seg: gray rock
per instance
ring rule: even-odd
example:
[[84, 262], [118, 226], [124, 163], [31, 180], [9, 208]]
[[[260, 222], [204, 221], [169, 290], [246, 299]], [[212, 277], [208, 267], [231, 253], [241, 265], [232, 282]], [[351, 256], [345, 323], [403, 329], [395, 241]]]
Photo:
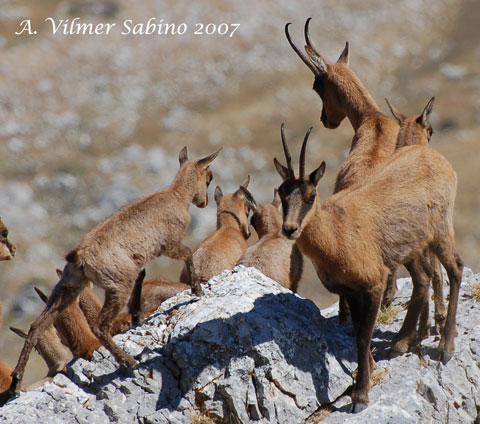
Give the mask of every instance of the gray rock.
[[[322, 314], [312, 302], [293, 294], [252, 268], [239, 267], [211, 279], [204, 289], [205, 296], [194, 299], [187, 290], [168, 300], [140, 327], [115, 337], [116, 342], [139, 359], [140, 366], [131, 372], [119, 369], [111, 354], [102, 347], [94, 355], [91, 361], [76, 359], [69, 364], [68, 377], [59, 374], [54, 381], [11, 401], [0, 410], [0, 422], [96, 422], [190, 423], [195, 415], [207, 415], [225, 422], [288, 423], [303, 423], [323, 405], [332, 404], [337, 410], [324, 419], [324, 423], [362, 422], [385, 423], [451, 422], [456, 423], [475, 422], [480, 402], [480, 329], [476, 321], [480, 304], [469, 297], [472, 284], [480, 280], [480, 276], [465, 270], [458, 316], [458, 332], [455, 357], [445, 366], [437, 360], [437, 339], [433, 336], [423, 341], [415, 352], [388, 360], [386, 356], [393, 333], [399, 329], [405, 312], [398, 315], [392, 324], [379, 326], [375, 332], [373, 346], [378, 370], [383, 370], [381, 381], [370, 390], [370, 406], [358, 414], [347, 414], [351, 399], [345, 394], [351, 384], [356, 355], [351, 325], [338, 326], [335, 306]], [[396, 302], [403, 305], [410, 297], [411, 281], [402, 278]]]

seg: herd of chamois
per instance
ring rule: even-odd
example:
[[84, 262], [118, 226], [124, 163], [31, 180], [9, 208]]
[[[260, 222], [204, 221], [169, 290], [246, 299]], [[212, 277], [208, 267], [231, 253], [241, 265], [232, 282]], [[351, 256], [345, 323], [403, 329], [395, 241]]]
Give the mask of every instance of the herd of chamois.
[[[457, 182], [456, 174], [447, 160], [428, 145], [433, 130], [429, 120], [433, 105], [433, 97], [420, 115], [406, 117], [386, 100], [394, 119], [384, 114], [349, 66], [349, 47], [348, 42], [336, 63], [328, 63], [314, 47], [309, 34], [310, 17], [304, 27], [305, 53], [296, 46], [289, 33], [289, 23], [285, 27], [286, 38], [293, 49], [314, 75], [314, 89], [322, 100], [321, 121], [326, 128], [336, 129], [347, 116], [354, 130], [350, 152], [338, 171], [333, 194], [322, 204], [317, 194], [317, 186], [325, 171], [325, 162], [310, 173], [306, 172], [305, 157], [311, 127], [304, 137], [299, 160], [299, 172], [295, 173], [283, 125], [280, 133], [286, 166], [274, 157], [274, 165], [282, 180], [271, 203], [258, 204], [248, 189], [250, 177], [233, 193], [224, 194], [218, 185], [213, 194], [217, 205], [217, 229], [193, 251], [181, 242], [190, 222], [189, 206], [205, 207], [208, 202], [208, 188], [213, 176], [209, 166], [222, 149], [201, 159], [189, 159], [185, 146], [179, 153], [180, 168], [170, 186], [132, 202], [87, 233], [67, 256], [63, 271], [58, 270], [60, 279], [49, 296], [37, 290], [47, 306], [31, 325], [28, 333], [13, 328], [25, 341], [15, 370], [0, 361], [1, 399], [2, 405], [19, 390], [31, 350], [35, 347], [47, 363], [49, 377], [64, 370], [72, 354], [88, 359], [100, 345], [104, 345], [121, 365], [129, 369], [137, 366], [137, 361], [114, 342], [111, 336], [142, 322], [161, 302], [179, 292], [191, 288], [193, 295], [202, 296], [202, 284], [215, 275], [238, 264], [253, 266], [295, 293], [302, 273], [304, 256], [311, 260], [321, 281], [329, 291], [340, 295], [339, 320], [353, 319], [358, 351], [358, 375], [351, 395], [353, 412], [362, 409], [368, 402], [371, 374], [375, 366], [370, 346], [379, 307], [392, 302], [396, 291], [395, 273], [398, 265], [404, 265], [412, 277], [413, 291], [403, 325], [392, 341], [391, 350], [397, 354], [406, 353], [418, 337], [426, 337], [429, 332], [429, 286], [432, 279], [435, 304], [435, 322], [441, 333], [439, 348], [443, 362], [449, 361], [453, 353], [456, 330], [456, 314], [463, 264], [454, 247], [453, 213]], [[161, 255], [185, 261], [179, 283], [162, 280], [144, 281], [146, 263]], [[0, 220], [0, 260], [12, 260], [16, 249], [8, 239], [8, 231]], [[450, 284], [448, 310], [445, 314], [441, 263], [446, 270]], [[247, 247], [251, 223], [259, 237], [257, 244]], [[105, 290], [103, 305], [90, 287], [90, 282]]]

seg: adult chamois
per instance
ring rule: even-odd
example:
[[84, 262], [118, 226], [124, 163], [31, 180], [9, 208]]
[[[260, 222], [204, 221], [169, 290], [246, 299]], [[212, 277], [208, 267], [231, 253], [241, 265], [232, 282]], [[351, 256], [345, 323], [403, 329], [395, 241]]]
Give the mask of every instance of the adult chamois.
[[[375, 365], [370, 346], [375, 323], [388, 277], [399, 265], [410, 262], [427, 248], [433, 251], [447, 270], [450, 282], [450, 298], [446, 323], [439, 347], [443, 360], [447, 361], [453, 355], [456, 330], [456, 314], [463, 264], [454, 247], [453, 230], [453, 210], [457, 180], [456, 175], [450, 164], [441, 154], [427, 146], [410, 146], [400, 149], [376, 169], [375, 176], [369, 176], [363, 184], [354, 186], [331, 196], [325, 203], [321, 204], [317, 194], [317, 185], [325, 171], [325, 162], [307, 176], [305, 172], [305, 154], [310, 127], [301, 147], [299, 175], [295, 176], [286, 140], [281, 138], [287, 163], [285, 168], [275, 157], [274, 164], [283, 181], [278, 190], [282, 200], [283, 214], [283, 234], [296, 241], [302, 253], [311, 259], [322, 282], [329, 291], [345, 297], [349, 305], [356, 334], [358, 357], [358, 375], [352, 394], [353, 411], [360, 409], [368, 400], [371, 373]], [[428, 289], [428, 279], [420, 266], [418, 280], [424, 291]]]

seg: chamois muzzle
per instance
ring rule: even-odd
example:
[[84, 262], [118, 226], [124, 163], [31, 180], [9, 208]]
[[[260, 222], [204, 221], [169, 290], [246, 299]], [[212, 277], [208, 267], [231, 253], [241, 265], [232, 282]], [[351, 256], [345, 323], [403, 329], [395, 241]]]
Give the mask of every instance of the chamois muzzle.
[[282, 231], [285, 236], [290, 239], [294, 239], [298, 238], [298, 227], [286, 225], [283, 225], [282, 227]]

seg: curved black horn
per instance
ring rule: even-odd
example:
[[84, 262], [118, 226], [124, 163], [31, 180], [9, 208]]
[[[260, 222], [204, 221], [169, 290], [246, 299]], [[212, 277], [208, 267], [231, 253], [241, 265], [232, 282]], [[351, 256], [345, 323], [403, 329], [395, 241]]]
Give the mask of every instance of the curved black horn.
[[303, 142], [300, 155], [299, 166], [299, 179], [303, 179], [305, 175], [305, 162], [306, 146], [308, 139], [313, 127], [310, 127], [307, 131]]
[[293, 49], [301, 59], [314, 74], [315, 76], [319, 75], [319, 71], [318, 70], [311, 62], [307, 56], [300, 51], [291, 38], [290, 33], [289, 35], [288, 26], [292, 24], [290, 22], [285, 25], [285, 31], [286, 37], [289, 43]]
[[318, 52], [313, 45], [313, 44], [310, 37], [309, 30], [309, 24], [312, 18], [313, 17], [309, 17], [306, 21], [304, 29], [304, 33], [306, 44], [306, 45], [312, 49], [318, 54]]
[[287, 166], [289, 177], [294, 177], [294, 173], [292, 165], [292, 161], [291, 156], [289, 152], [286, 140], [284, 129], [285, 124], [283, 122], [281, 125], [281, 135], [282, 143], [287, 163]]

